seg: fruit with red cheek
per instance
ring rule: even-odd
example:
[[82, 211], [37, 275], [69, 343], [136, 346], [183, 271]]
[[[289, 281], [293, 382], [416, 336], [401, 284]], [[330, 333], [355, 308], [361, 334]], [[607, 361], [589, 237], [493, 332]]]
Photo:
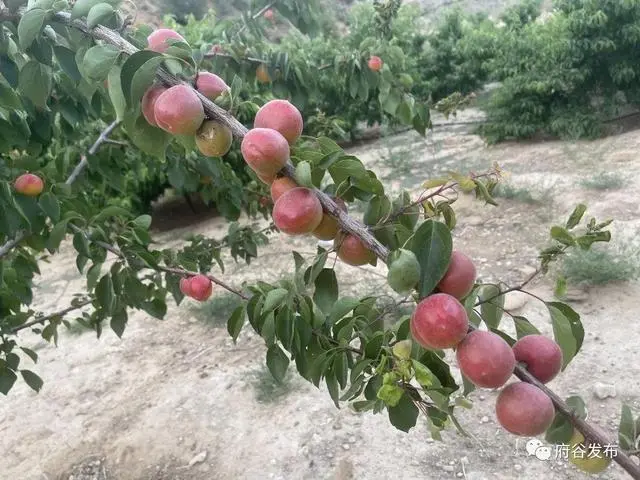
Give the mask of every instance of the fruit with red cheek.
[[285, 193], [288, 191], [298, 187], [298, 184], [294, 180], [289, 177], [281, 177], [275, 179], [271, 184], [270, 192], [272, 200], [275, 202]]
[[141, 107], [142, 113], [144, 117], [151, 126], [158, 126], [155, 118], [155, 105], [158, 98], [167, 90], [165, 87], [158, 85], [154, 85], [147, 90], [144, 95], [141, 102]]
[[273, 129], [259, 128], [254, 128], [247, 133], [244, 137], [241, 146], [241, 152], [246, 163], [258, 174], [264, 177], [274, 176], [278, 172], [284, 167], [289, 159], [290, 151], [288, 142], [280, 133]]
[[558, 344], [549, 338], [542, 335], [527, 335], [514, 344], [513, 351], [517, 362], [524, 362], [528, 371], [542, 383], [547, 383], [553, 379], [560, 372], [563, 362], [563, 354]]
[[458, 251], [453, 251], [450, 260], [449, 266], [444, 276], [440, 281], [437, 287], [440, 292], [449, 294], [459, 299], [466, 297], [472, 290], [474, 286], [476, 278], [476, 270], [475, 266], [469, 257], [463, 253]]
[[337, 250], [339, 258], [346, 263], [353, 266], [361, 266], [372, 262], [375, 258], [373, 252], [366, 247], [359, 238], [353, 235], [344, 233], [337, 236], [334, 241], [334, 246]]
[[410, 328], [415, 340], [426, 349], [441, 349], [452, 348], [459, 344], [466, 336], [469, 326], [468, 316], [462, 304], [452, 296], [443, 293], [439, 293], [427, 297], [418, 304], [410, 320]]
[[181, 291], [185, 296], [190, 297], [191, 297], [192, 293], [191, 284], [191, 278], [185, 277], [186, 278], [181, 278], [179, 286]]
[[230, 88], [222, 78], [217, 75], [207, 72], [200, 72], [196, 79], [196, 89], [206, 97], [213, 101], [225, 92], [229, 92]]
[[[313, 231], [313, 235], [317, 238], [321, 240], [327, 241], [335, 239], [339, 231], [339, 225], [337, 219], [325, 213], [323, 213], [322, 221], [317, 228]], [[348, 211], [346, 203], [340, 198], [334, 196], [333, 200], [344, 212]]]
[[154, 109], [156, 122], [159, 127], [168, 132], [175, 135], [195, 135], [198, 130], [201, 126], [205, 118], [203, 106], [200, 100], [193, 89], [185, 85], [177, 85], [168, 89], [164, 92], [156, 99]]
[[314, 192], [308, 188], [298, 187], [284, 193], [275, 203], [272, 214], [274, 222], [278, 229], [285, 233], [292, 235], [299, 235], [311, 233], [321, 223], [323, 211], [319, 200]]
[[26, 173], [21, 175], [15, 180], [14, 187], [17, 192], [23, 195], [31, 197], [36, 197], [40, 195], [44, 189], [44, 182], [39, 176], [30, 173]]
[[150, 34], [147, 39], [148, 43], [148, 49], [156, 52], [163, 53], [171, 46], [166, 40], [172, 39], [183, 42], [187, 42], [181, 35], [174, 31], [170, 29], [158, 29]]
[[191, 278], [190, 284], [191, 292], [191, 296], [196, 300], [203, 302], [209, 299], [212, 294], [213, 287], [212, 283], [210, 279], [204, 275], [199, 274]]
[[512, 374], [516, 364], [515, 357], [510, 346], [503, 338], [491, 332], [477, 330], [468, 334], [462, 342], [457, 346], [456, 357], [460, 370], [468, 379], [478, 387], [491, 388], [498, 388], [505, 384]]
[[382, 68], [384, 63], [380, 57], [378, 56], [371, 56], [369, 60], [368, 61], [368, 65], [369, 69], [375, 72], [379, 72]]
[[303, 119], [299, 110], [292, 104], [285, 100], [272, 100], [260, 108], [255, 116], [254, 125], [255, 128], [268, 128], [276, 130], [284, 136], [290, 145], [294, 144], [301, 136], [303, 129]]
[[496, 401], [496, 413], [499, 423], [508, 431], [516, 435], [531, 437], [537, 436], [545, 432], [552, 424], [555, 414], [555, 410], [552, 402], [548, 396], [536, 386], [522, 382], [518, 382], [506, 386], [500, 393]]

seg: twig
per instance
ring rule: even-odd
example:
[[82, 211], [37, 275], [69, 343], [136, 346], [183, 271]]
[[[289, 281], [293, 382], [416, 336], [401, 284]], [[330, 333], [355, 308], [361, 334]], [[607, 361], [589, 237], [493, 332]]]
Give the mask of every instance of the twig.
[[[261, 16], [267, 11], [271, 8], [277, 3], [276, 1], [272, 1], [261, 9], [255, 14], [252, 16], [252, 20], [255, 20]], [[245, 21], [245, 24], [233, 35], [235, 36], [239, 36], [247, 27], [247, 23]]]
[[63, 317], [67, 314], [71, 312], [79, 309], [91, 304], [94, 299], [88, 299], [76, 305], [68, 307], [62, 310], [31, 321], [24, 324], [16, 327], [11, 330], [11, 333], [14, 334], [21, 330], [29, 328], [35, 325], [44, 323], [48, 321], [59, 317]]

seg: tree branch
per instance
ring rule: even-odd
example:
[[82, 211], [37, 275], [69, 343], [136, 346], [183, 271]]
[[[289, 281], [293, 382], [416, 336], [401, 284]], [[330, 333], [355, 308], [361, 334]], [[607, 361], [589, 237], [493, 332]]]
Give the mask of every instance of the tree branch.
[[88, 299], [79, 303], [79, 304], [70, 306], [62, 310], [33, 320], [22, 325], [18, 326], [11, 330], [11, 333], [14, 334], [20, 331], [31, 327], [36, 325], [41, 324], [54, 319], [63, 317], [69, 313], [76, 310], [80, 309], [92, 303], [93, 299]]

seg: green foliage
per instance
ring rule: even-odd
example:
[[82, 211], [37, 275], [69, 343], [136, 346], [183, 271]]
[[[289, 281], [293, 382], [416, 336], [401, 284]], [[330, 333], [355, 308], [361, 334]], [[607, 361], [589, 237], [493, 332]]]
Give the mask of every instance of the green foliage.
[[614, 282], [627, 282], [638, 278], [640, 271], [640, 259], [631, 247], [619, 251], [611, 248], [596, 248], [586, 251], [576, 250], [566, 256], [563, 260], [561, 266], [561, 272], [568, 282], [573, 284], [602, 285]]

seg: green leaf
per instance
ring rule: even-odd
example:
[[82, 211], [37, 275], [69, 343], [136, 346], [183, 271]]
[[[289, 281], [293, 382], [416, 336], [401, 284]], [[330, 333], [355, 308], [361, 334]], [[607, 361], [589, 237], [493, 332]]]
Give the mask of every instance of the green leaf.
[[30, 388], [36, 392], [40, 391], [43, 385], [43, 381], [38, 375], [33, 372], [29, 370], [19, 370], [24, 380]]
[[102, 263], [94, 263], [87, 273], [87, 287], [89, 290], [93, 290], [97, 283], [100, 276], [102, 267]]
[[327, 388], [336, 408], [340, 408], [339, 401], [339, 387], [338, 382], [334, 373], [332, 372], [328, 372], [325, 377], [325, 383], [326, 381]]
[[99, 24], [104, 22], [109, 19], [113, 16], [115, 11], [112, 5], [105, 3], [98, 3], [91, 8], [87, 16], [87, 24], [89, 28], [93, 28]]
[[24, 14], [21, 18], [17, 28], [20, 48], [25, 51], [33, 42], [43, 29], [45, 20], [48, 14], [46, 10], [39, 8], [35, 8], [24, 13]]
[[64, 220], [56, 224], [55, 224], [50, 233], [47, 243], [47, 248], [51, 253], [57, 250], [64, 239], [66, 235], [68, 221]]
[[108, 77], [108, 89], [110, 98], [113, 106], [116, 113], [117, 119], [121, 121], [124, 117], [127, 105], [127, 102], [122, 89], [121, 82], [121, 67], [118, 65], [114, 65], [110, 71]]
[[520, 339], [528, 335], [539, 335], [540, 331], [526, 318], [521, 316], [514, 316], [513, 318], [516, 330], [516, 334], [518, 339]]
[[389, 419], [392, 425], [403, 432], [407, 432], [416, 425], [417, 420], [419, 413], [419, 411], [407, 393], [405, 392], [396, 406], [390, 407], [388, 409]]
[[286, 350], [290, 350], [294, 339], [295, 328], [294, 315], [290, 308], [284, 305], [278, 312], [275, 319], [275, 327], [276, 335]]
[[0, 55], [0, 72], [5, 79], [8, 83], [10, 87], [15, 88], [18, 86], [19, 76], [19, 71], [18, 67], [14, 61], [6, 55]]
[[71, 12], [71, 18], [76, 19], [87, 16], [91, 10], [94, 6], [100, 4], [103, 0], [77, 0], [74, 5]]
[[227, 330], [229, 334], [232, 338], [235, 344], [239, 335], [244, 324], [245, 318], [245, 306], [241, 306], [236, 308], [230, 317], [227, 322]]
[[587, 206], [583, 204], [579, 204], [574, 210], [570, 216], [566, 224], [566, 228], [570, 230], [570, 229], [574, 228], [579, 224], [585, 213], [587, 209]]
[[349, 178], [358, 179], [365, 177], [367, 173], [361, 161], [354, 157], [346, 157], [336, 162], [328, 169], [330, 174], [336, 185], [338, 185]]
[[264, 304], [262, 308], [262, 315], [264, 315], [271, 312], [283, 304], [287, 298], [289, 292], [285, 289], [281, 288], [277, 288], [268, 292], [265, 298]]
[[569, 407], [574, 416], [578, 417], [584, 420], [587, 418], [587, 409], [586, 404], [581, 397], [576, 395], [577, 396], [572, 396], [568, 397], [565, 401]]
[[50, 68], [35, 61], [31, 60], [24, 65], [20, 72], [19, 87], [23, 94], [33, 102], [38, 107], [42, 108], [46, 107], [47, 101], [51, 92], [53, 82]]
[[167, 312], [167, 307], [166, 303], [163, 299], [155, 298], [149, 302], [145, 302], [142, 306], [142, 309], [147, 313], [157, 319], [162, 320], [165, 316]]
[[90, 80], [99, 81], [106, 79], [121, 53], [119, 49], [109, 44], [102, 44], [91, 47], [85, 54], [83, 60], [83, 72]]
[[392, 407], [397, 406], [401, 399], [405, 391], [400, 387], [396, 385], [388, 385], [383, 385], [377, 393], [377, 398], [383, 401], [387, 406]]
[[329, 318], [329, 323], [332, 325], [342, 318], [357, 307], [360, 303], [359, 301], [351, 297], [342, 297], [333, 305], [328, 316]]
[[132, 212], [131, 211], [121, 207], [112, 205], [105, 208], [95, 215], [91, 221], [91, 223], [99, 223], [107, 219], [112, 217], [119, 218], [128, 218], [132, 216]]
[[100, 305], [106, 312], [110, 314], [113, 309], [115, 301], [115, 296], [112, 279], [110, 275], [106, 274], [99, 281], [95, 291], [96, 297]]
[[19, 98], [14, 89], [8, 86], [3, 83], [0, 83], [0, 106], [7, 108], [16, 109], [22, 109], [22, 103]]
[[148, 154], [154, 156], [164, 159], [167, 146], [171, 139], [170, 135], [166, 132], [149, 124], [141, 114], [135, 117], [127, 115], [124, 120], [125, 127], [131, 140], [139, 149]]
[[38, 359], [38, 356], [36, 352], [28, 348], [24, 347], [20, 347], [20, 348], [26, 355], [30, 357], [31, 360], [35, 363], [37, 363]]
[[[575, 346], [574, 356], [578, 353], [582, 346], [584, 339], [585, 332], [579, 314], [567, 304], [560, 302], [549, 302], [547, 305], [549, 309], [553, 308], [556, 312], [560, 312], [569, 324], [574, 342], [567, 341], [567, 347], [573, 343]], [[564, 331], [565, 320], [558, 320], [559, 330]], [[564, 366], [565, 368], [573, 357], [568, 358], [564, 355]], [[555, 336], [556, 328], [554, 323], [554, 334]], [[554, 313], [552, 311], [552, 323]], [[563, 355], [565, 353], [563, 348]]]
[[571, 422], [561, 413], [556, 413], [553, 422], [546, 432], [545, 439], [548, 443], [560, 445], [564, 445], [568, 444], [573, 434], [574, 428]]
[[619, 427], [619, 443], [621, 448], [628, 451], [635, 449], [635, 440], [640, 434], [637, 430], [637, 426], [634, 420], [632, 412], [629, 406], [625, 404], [622, 405], [621, 417]]
[[126, 310], [122, 310], [115, 313], [111, 319], [110, 323], [110, 327], [115, 334], [121, 339], [125, 330], [128, 317]]
[[40, 207], [47, 216], [54, 222], [58, 222], [60, 218], [60, 205], [56, 197], [50, 192], [46, 192], [41, 195], [39, 199], [39, 203]]
[[0, 393], [7, 395], [15, 383], [17, 379], [17, 375], [11, 370], [5, 367], [0, 370]]
[[416, 360], [412, 360], [412, 364], [414, 369], [416, 381], [424, 388], [427, 389], [434, 387], [434, 386], [439, 387], [439, 382], [430, 370], [425, 366]]
[[85, 235], [81, 232], [75, 232], [73, 240], [73, 245], [76, 250], [80, 255], [90, 258], [91, 254], [89, 248], [89, 243]]
[[145, 93], [155, 80], [157, 70], [164, 60], [164, 57], [160, 56], [161, 57], [155, 57], [150, 59], [146, 62], [134, 73], [131, 84], [131, 88], [129, 101], [131, 106], [139, 104]]
[[134, 220], [133, 221], [134, 224], [140, 228], [144, 230], [149, 230], [150, 227], [152, 222], [152, 217], [149, 215], [145, 214], [138, 217]]
[[450, 261], [452, 250], [452, 240], [450, 232], [446, 225], [440, 222], [430, 220], [426, 220], [416, 231], [412, 240], [410, 249], [414, 252], [420, 264], [420, 281], [418, 285], [418, 292], [421, 299], [431, 294], [446, 272]]
[[330, 312], [335, 303], [338, 299], [338, 281], [334, 270], [332, 269], [324, 268], [315, 280], [315, 289], [313, 299], [320, 309], [326, 314]]
[[563, 371], [577, 353], [577, 344], [572, 329], [571, 323], [561, 310], [549, 303], [548, 302], [547, 306], [551, 316], [552, 323], [555, 341], [557, 342], [561, 349], [563, 354]]
[[565, 228], [559, 226], [555, 226], [551, 228], [551, 237], [555, 240], [563, 244], [564, 245], [571, 246], [575, 245], [576, 241], [573, 237]]
[[78, 68], [75, 58], [75, 53], [71, 50], [65, 47], [58, 45], [54, 46], [54, 51], [56, 58], [62, 69], [74, 82], [78, 83], [83, 78]]
[[144, 65], [148, 61], [157, 57], [162, 57], [162, 54], [148, 50], [140, 50], [129, 57], [123, 64], [121, 72], [121, 81], [122, 91], [127, 102], [131, 100], [132, 85], [134, 76], [138, 69]]
[[481, 315], [486, 325], [490, 328], [498, 328], [503, 315], [505, 298], [504, 295], [500, 295], [500, 288], [496, 285], [488, 284], [481, 287], [479, 293], [479, 300], [484, 301], [493, 298], [490, 302], [481, 304]]
[[278, 382], [282, 382], [285, 378], [286, 372], [290, 362], [286, 354], [279, 345], [275, 344], [268, 348], [266, 357], [266, 361], [268, 368], [272, 375]]

